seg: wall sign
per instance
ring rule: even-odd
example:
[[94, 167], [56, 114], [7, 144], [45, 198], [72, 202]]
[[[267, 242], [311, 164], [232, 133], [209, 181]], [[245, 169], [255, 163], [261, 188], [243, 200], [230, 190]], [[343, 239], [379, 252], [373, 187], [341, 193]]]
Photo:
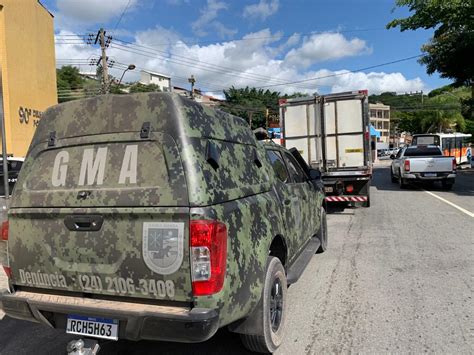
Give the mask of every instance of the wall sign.
[[18, 111], [19, 117], [19, 122], [22, 124], [29, 124], [31, 118], [32, 122], [35, 127], [38, 126], [39, 122], [40, 121], [43, 114], [43, 112], [41, 111], [25, 107], [20, 106]]

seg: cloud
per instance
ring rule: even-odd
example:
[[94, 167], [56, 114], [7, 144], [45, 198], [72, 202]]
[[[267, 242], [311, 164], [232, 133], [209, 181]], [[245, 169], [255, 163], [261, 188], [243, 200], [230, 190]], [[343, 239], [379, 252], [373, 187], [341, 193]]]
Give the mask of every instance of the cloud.
[[246, 6], [245, 7], [243, 12], [243, 16], [247, 18], [259, 19], [263, 21], [268, 17], [274, 14], [278, 11], [279, 7], [279, 0], [260, 0], [259, 3]]
[[200, 10], [201, 14], [199, 18], [191, 24], [191, 28], [196, 35], [202, 37], [207, 35], [211, 29], [216, 30], [218, 34], [221, 38], [229, 37], [237, 33], [237, 30], [228, 28], [223, 24], [216, 19], [220, 11], [225, 10], [229, 7], [224, 1], [214, 0], [207, 0], [206, 6]]
[[[127, 82], [137, 80], [141, 69], [145, 69], [160, 72], [171, 76], [173, 85], [189, 88], [188, 77], [193, 74], [196, 79], [196, 87], [205, 91], [218, 93], [231, 86], [242, 87], [248, 86], [257, 87], [278, 84], [282, 85], [268, 87], [267, 89], [284, 93], [300, 92], [310, 94], [317, 91], [322, 93], [366, 89], [371, 93], [390, 91], [401, 92], [427, 90], [426, 84], [419, 78], [408, 78], [399, 72], [392, 73], [388, 72], [352, 73], [347, 70], [332, 71], [325, 69], [317, 70], [292, 62], [293, 58], [280, 54], [293, 46], [301, 44], [299, 34], [291, 35], [286, 41], [282, 41], [282, 33], [275, 33], [267, 29], [245, 35], [242, 40], [234, 40], [206, 45], [189, 45], [182, 41], [180, 35], [172, 30], [160, 27], [134, 33], [134, 45], [125, 45], [125, 47], [114, 47], [113, 42], [106, 55], [123, 65], [115, 65], [109, 72], [116, 77], [120, 77], [123, 71], [123, 66], [133, 63], [137, 66], [136, 71], [128, 71], [123, 81]], [[57, 57], [76, 60], [85, 59], [81, 71], [94, 71], [95, 67], [87, 65], [87, 58], [97, 58], [100, 52], [97, 47], [62, 44], [56, 46]], [[293, 82], [315, 78], [309, 82], [297, 83]], [[63, 32], [60, 34], [70, 34], [70, 32]], [[68, 64], [61, 60], [60, 64]]]
[[341, 33], [323, 33], [321, 34], [314, 34], [304, 40], [303, 44], [298, 48], [290, 50], [286, 56], [286, 61], [289, 65], [302, 66], [306, 68], [315, 63], [325, 61], [364, 54], [370, 54], [372, 51], [367, 45], [365, 41], [358, 38], [354, 38], [350, 40], [346, 39]]
[[[59, 17], [63, 16], [75, 22], [82, 23], [96, 24], [97, 23], [105, 23], [117, 16], [120, 16], [123, 11], [128, 4], [128, 0], [57, 0], [57, 7], [60, 13]], [[131, 9], [137, 4], [138, 0], [131, 0], [127, 10]], [[61, 23], [67, 23], [63, 18]]]

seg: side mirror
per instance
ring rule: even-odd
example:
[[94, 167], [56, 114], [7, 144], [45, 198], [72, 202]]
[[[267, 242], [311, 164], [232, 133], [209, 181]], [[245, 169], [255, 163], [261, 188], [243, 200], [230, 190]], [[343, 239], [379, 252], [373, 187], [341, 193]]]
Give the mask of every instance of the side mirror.
[[311, 180], [317, 180], [321, 178], [321, 174], [320, 170], [314, 169], [310, 169], [309, 171], [309, 175]]
[[393, 154], [391, 154], [390, 156], [390, 160], [391, 158], [392, 160], [396, 158], [397, 157]]

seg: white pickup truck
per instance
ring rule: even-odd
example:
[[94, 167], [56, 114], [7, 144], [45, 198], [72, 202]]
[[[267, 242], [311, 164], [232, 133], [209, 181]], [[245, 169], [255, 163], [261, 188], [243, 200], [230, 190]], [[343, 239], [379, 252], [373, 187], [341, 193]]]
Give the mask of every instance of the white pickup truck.
[[391, 166], [391, 179], [393, 183], [398, 182], [401, 188], [405, 188], [410, 182], [426, 182], [424, 183], [440, 181], [444, 189], [450, 190], [455, 182], [456, 172], [456, 160], [454, 157], [444, 156], [440, 148], [434, 145], [420, 145], [418, 146], [409, 146], [400, 150], [396, 156], [391, 154], [390, 158], [393, 160]]

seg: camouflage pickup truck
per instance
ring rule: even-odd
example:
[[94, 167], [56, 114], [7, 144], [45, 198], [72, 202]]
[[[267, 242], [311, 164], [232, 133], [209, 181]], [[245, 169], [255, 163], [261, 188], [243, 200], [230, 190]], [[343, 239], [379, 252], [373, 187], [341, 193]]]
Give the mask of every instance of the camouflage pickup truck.
[[307, 167], [296, 150], [292, 152], [274, 144], [258, 142], [244, 119], [202, 105], [174, 94], [152, 93], [128, 95], [108, 95], [62, 104], [48, 109], [38, 127], [13, 194], [7, 222], [2, 225], [2, 239], [8, 243], [8, 261], [4, 268], [9, 278], [9, 291], [0, 296], [1, 308], [11, 317], [39, 322], [79, 336], [104, 339], [157, 340], [184, 342], [202, 342], [213, 336], [219, 328], [226, 326], [232, 331], [241, 334], [245, 347], [258, 352], [274, 352], [282, 342], [288, 303], [287, 286], [296, 281], [315, 252], [325, 250], [327, 243], [326, 220], [318, 172]]

